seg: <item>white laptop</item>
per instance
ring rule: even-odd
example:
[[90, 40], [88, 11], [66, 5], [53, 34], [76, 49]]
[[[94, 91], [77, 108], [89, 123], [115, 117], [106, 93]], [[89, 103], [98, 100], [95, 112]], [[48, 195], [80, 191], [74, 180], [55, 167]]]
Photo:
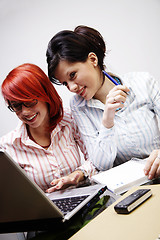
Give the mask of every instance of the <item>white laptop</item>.
[[[105, 195], [110, 195], [111, 193], [106, 189], [105, 185], [100, 184], [96, 184], [88, 186], [81, 188], [75, 188], [63, 191], [60, 191], [49, 194], [45, 194], [38, 185], [33, 182], [27, 175], [23, 169], [9, 156], [6, 152], [0, 151], [0, 190], [1, 194], [0, 201], [0, 227], [2, 223], [15, 222], [45, 219], [60, 219], [61, 222], [68, 220], [82, 208], [88, 208], [90, 204], [93, 200], [101, 195], [101, 197], [105, 191]], [[53, 202], [53, 200], [66, 198], [64, 197], [70, 197], [85, 196], [85, 199], [73, 210], [67, 214], [62, 212]]]

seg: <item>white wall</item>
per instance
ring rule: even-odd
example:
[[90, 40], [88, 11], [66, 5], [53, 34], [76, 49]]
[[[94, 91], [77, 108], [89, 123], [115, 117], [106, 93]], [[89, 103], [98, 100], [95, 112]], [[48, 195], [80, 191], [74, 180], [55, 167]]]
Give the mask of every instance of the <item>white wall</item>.
[[[59, 31], [65, 29], [74, 29], [75, 26], [82, 24], [96, 28], [101, 32], [105, 39], [108, 47], [109, 53], [106, 58], [106, 64], [111, 70], [121, 74], [130, 71], [148, 71], [158, 79], [160, 79], [159, 62], [160, 64], [160, 34], [159, 30], [160, 18], [160, 0], [100, 0], [96, 1], [90, 0], [79, 0], [81, 1], [70, 0], [0, 0], [0, 84], [11, 69], [25, 62], [29, 62], [37, 64], [47, 73], [47, 67], [45, 55], [48, 43], [52, 36]], [[0, 114], [1, 118], [0, 137], [15, 127], [18, 121], [14, 113], [11, 113], [5, 106], [2, 96], [0, 96]], [[64, 105], [68, 105], [71, 94], [63, 87], [58, 87], [58, 91], [64, 101]]]
[[[120, 74], [131, 71], [148, 71], [158, 79], [160, 79], [159, 62], [160, 64], [160, 32], [159, 28], [160, 20], [160, 0], [100, 0], [96, 1], [90, 0], [81, 0], [77, 1], [73, 0], [0, 0], [0, 84], [11, 69], [25, 62], [29, 62], [37, 64], [47, 73], [47, 67], [45, 55], [48, 43], [52, 36], [59, 31], [65, 29], [74, 29], [77, 25], [84, 24], [95, 28], [101, 32], [105, 39], [108, 47], [109, 53], [106, 58], [105, 62], [107, 66], [112, 71]], [[5, 106], [2, 96], [0, 96], [0, 136], [1, 136], [17, 126], [17, 119], [14, 113], [11, 113]], [[69, 106], [69, 99], [71, 95], [64, 87], [57, 87], [58, 91], [64, 101], [65, 106]]]

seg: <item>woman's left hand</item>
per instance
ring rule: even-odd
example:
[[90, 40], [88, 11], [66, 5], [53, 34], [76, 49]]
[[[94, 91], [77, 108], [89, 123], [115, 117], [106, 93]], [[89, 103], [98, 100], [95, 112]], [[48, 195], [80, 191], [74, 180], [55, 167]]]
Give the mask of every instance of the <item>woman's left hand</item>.
[[144, 171], [145, 175], [148, 175], [148, 179], [150, 179], [150, 180], [154, 178], [156, 178], [160, 176], [160, 150], [154, 150], [150, 155], [147, 160], [147, 162], [145, 166]]
[[84, 176], [83, 172], [79, 170], [75, 171], [67, 176], [57, 179], [53, 180], [51, 183], [52, 187], [46, 190], [47, 193], [49, 193], [62, 189], [64, 189], [70, 186], [71, 185], [76, 185], [81, 181], [83, 180]]
[[114, 126], [114, 122], [115, 112], [119, 109], [123, 108], [129, 91], [129, 88], [126, 86], [122, 85], [118, 85], [118, 86], [113, 87], [113, 89], [111, 89], [106, 97], [106, 101], [103, 115], [102, 120], [102, 124], [107, 128], [112, 128]]

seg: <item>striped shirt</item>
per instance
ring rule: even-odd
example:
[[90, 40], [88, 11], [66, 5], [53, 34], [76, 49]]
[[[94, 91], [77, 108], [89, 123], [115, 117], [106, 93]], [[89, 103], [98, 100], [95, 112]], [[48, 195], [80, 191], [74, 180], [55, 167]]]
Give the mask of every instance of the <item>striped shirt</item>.
[[[26, 172], [31, 179], [35, 181], [44, 191], [48, 188], [51, 187], [50, 182], [55, 179], [65, 176], [71, 173], [77, 169], [82, 169], [86, 171], [90, 176], [97, 172], [95, 168], [88, 159], [88, 155], [84, 145], [80, 138], [80, 135], [71, 115], [68, 110], [64, 112], [64, 116], [62, 120], [51, 133], [51, 144], [47, 150], [43, 148], [34, 142], [30, 139], [27, 133], [26, 125], [24, 123], [20, 123], [17, 128], [4, 136], [0, 138], [0, 148], [7, 152]], [[82, 161], [79, 146], [84, 155], [84, 159]]]
[[123, 84], [127, 86], [130, 90], [123, 108], [116, 112], [113, 127], [109, 129], [105, 128], [102, 124], [102, 118], [104, 110], [104, 104], [95, 98], [88, 101], [78, 95], [74, 95], [71, 100], [71, 108], [73, 115], [81, 133], [84, 143], [86, 146], [90, 159], [99, 170], [105, 170], [129, 160], [133, 157], [144, 158], [148, 156], [155, 149], [160, 148], [160, 133], [158, 125], [158, 121], [160, 118], [160, 89], [157, 81], [147, 73], [140, 72], [138, 73], [129, 73], [124, 75], [121, 79]]

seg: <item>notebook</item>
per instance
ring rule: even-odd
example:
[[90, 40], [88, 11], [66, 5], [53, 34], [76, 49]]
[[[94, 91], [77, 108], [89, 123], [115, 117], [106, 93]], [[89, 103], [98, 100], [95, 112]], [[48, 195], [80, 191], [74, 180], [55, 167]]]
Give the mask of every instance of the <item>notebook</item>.
[[[89, 186], [81, 188], [75, 188], [64, 191], [60, 191], [56, 193], [46, 194], [42, 191], [40, 187], [29, 178], [25, 172], [6, 152], [0, 151], [0, 190], [1, 194], [0, 201], [0, 227], [1, 223], [14, 222], [33, 220], [42, 219], [59, 219], [63, 222], [70, 219], [75, 214], [84, 207], [88, 207], [90, 202], [96, 199], [106, 191], [106, 187], [100, 184], [96, 184]], [[79, 196], [85, 196], [85, 199], [73, 210], [69, 213], [65, 214], [59, 209], [53, 201], [60, 198], [70, 197], [76, 197]]]
[[118, 194], [124, 193], [132, 187], [134, 186], [138, 186], [146, 183], [150, 181], [146, 175], [144, 173], [144, 168], [146, 161], [146, 159], [142, 159], [132, 158], [131, 160], [115, 167], [103, 172], [101, 172], [93, 176], [92, 178], [95, 182], [107, 185], [108, 189], [110, 189], [113, 193]]

